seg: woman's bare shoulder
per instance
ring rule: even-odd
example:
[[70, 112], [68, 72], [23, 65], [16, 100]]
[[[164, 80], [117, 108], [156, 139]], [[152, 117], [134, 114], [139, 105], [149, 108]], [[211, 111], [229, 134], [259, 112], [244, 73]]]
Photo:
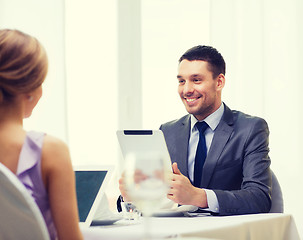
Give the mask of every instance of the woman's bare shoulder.
[[46, 152], [50, 151], [53, 152], [68, 151], [68, 147], [66, 143], [62, 140], [54, 136], [46, 134], [44, 140], [43, 146], [43, 150], [48, 151]]
[[49, 165], [56, 165], [57, 163], [64, 164], [65, 161], [68, 165], [70, 162], [70, 155], [68, 146], [65, 142], [58, 138], [47, 134], [45, 136], [42, 151], [42, 157], [45, 164]]

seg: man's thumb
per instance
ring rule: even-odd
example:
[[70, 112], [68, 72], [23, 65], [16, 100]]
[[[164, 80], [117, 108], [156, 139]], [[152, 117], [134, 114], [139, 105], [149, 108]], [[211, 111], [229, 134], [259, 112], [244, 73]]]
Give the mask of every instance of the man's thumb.
[[175, 161], [172, 165], [173, 174], [174, 173], [180, 175], [181, 175], [181, 174], [180, 170], [179, 170], [176, 162]]

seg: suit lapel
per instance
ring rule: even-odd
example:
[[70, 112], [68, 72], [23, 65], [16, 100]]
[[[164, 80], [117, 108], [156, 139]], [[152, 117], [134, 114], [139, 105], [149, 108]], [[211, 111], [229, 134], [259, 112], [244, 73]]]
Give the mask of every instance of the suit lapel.
[[[184, 175], [188, 176], [188, 145], [189, 141], [190, 123], [190, 115], [187, 115], [181, 123], [177, 130], [177, 134], [176, 139], [177, 137], [176, 144], [176, 153], [179, 153], [175, 157], [179, 169]], [[183, 160], [187, 159], [186, 160], [186, 161]]]
[[207, 187], [211, 179], [214, 170], [220, 156], [225, 146], [233, 131], [233, 118], [231, 110], [225, 105], [225, 110], [221, 120], [215, 130], [213, 138], [210, 149], [207, 156], [203, 169], [201, 184], [201, 187]]

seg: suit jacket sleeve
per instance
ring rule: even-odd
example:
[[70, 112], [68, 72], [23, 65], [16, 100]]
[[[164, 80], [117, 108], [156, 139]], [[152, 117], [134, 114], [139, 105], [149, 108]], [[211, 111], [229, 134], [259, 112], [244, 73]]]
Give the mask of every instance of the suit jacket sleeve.
[[[261, 213], [269, 212], [271, 205], [271, 184], [270, 159], [268, 155], [269, 150], [268, 145], [268, 139], [269, 133], [267, 124], [263, 119], [257, 118], [252, 118], [237, 124], [240, 126], [236, 126], [231, 137], [227, 143], [217, 164], [209, 185], [214, 191], [218, 199], [220, 210], [220, 215], [246, 214]], [[220, 181], [224, 183], [216, 183]], [[246, 126], [241, 126], [246, 123]], [[238, 181], [239, 186], [236, 186]]]

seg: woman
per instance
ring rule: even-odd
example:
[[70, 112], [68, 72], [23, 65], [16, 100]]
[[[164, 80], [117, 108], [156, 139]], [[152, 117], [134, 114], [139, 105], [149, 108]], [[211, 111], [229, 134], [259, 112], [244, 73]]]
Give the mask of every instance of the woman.
[[37, 203], [45, 220], [51, 239], [83, 239], [79, 228], [74, 175], [68, 148], [63, 142], [56, 138], [39, 132], [26, 132], [23, 128], [23, 119], [29, 117], [42, 95], [42, 85], [47, 73], [48, 63], [45, 50], [35, 38], [17, 30], [4, 29], [0, 31], [0, 157], [0, 162], [12, 171], [26, 187]]

